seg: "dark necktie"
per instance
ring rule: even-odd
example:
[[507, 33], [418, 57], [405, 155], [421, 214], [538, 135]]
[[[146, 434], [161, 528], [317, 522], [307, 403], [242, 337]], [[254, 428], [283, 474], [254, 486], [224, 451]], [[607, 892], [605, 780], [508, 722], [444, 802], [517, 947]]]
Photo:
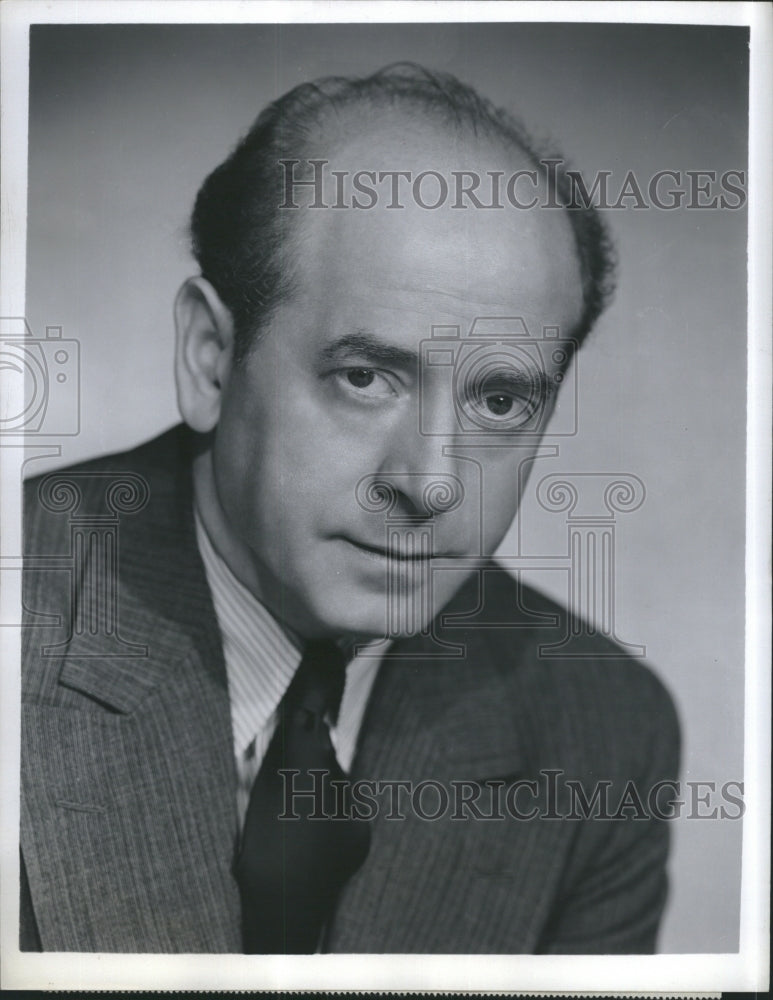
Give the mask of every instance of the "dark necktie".
[[[249, 954], [313, 953], [342, 886], [364, 861], [369, 848], [369, 829], [366, 823], [349, 817], [348, 783], [333, 751], [326, 717], [336, 719], [345, 680], [344, 658], [335, 643], [321, 640], [310, 643], [279, 708], [278, 724], [251, 791], [236, 871], [241, 896], [244, 951]], [[281, 769], [300, 773], [282, 776]], [[297, 794], [315, 789], [316, 795]]]

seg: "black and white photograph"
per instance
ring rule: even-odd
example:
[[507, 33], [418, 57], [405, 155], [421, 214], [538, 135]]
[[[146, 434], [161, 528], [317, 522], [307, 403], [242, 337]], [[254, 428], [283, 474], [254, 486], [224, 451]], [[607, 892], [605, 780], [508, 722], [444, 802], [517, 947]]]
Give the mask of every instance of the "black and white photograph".
[[771, 7], [751, 4], [497, 4], [41, 3], [12, 0], [0, 10], [3, 59], [0, 368], [2, 734], [2, 987], [100, 989], [767, 990], [769, 957]]

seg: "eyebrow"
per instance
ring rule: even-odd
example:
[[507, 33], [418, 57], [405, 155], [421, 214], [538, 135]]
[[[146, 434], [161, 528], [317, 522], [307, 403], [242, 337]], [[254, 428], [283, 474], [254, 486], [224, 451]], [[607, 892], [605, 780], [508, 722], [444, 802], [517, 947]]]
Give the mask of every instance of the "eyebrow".
[[[508, 369], [501, 372], [494, 372], [491, 377], [495, 379], [500, 379], [505, 382], [522, 389], [530, 390], [533, 386], [532, 380], [528, 375], [517, 369]], [[539, 394], [544, 398], [550, 398], [557, 390], [558, 386], [554, 379], [548, 377], [544, 370], [540, 369], [536, 372]]]
[[[367, 364], [400, 366], [405, 369], [414, 369], [418, 366], [420, 358], [418, 352], [385, 342], [369, 331], [360, 329], [353, 333], [340, 336], [324, 347], [320, 355], [324, 362], [331, 362], [347, 352], [359, 355]], [[517, 369], [508, 369], [493, 373], [493, 377], [498, 377], [522, 388], [532, 388], [531, 380]], [[558, 387], [554, 380], [549, 378], [543, 370], [538, 370], [538, 393], [545, 399], [549, 398], [556, 392]]]
[[390, 365], [395, 365], [405, 368], [416, 368], [420, 357], [416, 351], [385, 342], [366, 330], [359, 330], [353, 333], [340, 336], [325, 347], [321, 353], [323, 361], [330, 361], [345, 353], [351, 353], [359, 355], [369, 363]]

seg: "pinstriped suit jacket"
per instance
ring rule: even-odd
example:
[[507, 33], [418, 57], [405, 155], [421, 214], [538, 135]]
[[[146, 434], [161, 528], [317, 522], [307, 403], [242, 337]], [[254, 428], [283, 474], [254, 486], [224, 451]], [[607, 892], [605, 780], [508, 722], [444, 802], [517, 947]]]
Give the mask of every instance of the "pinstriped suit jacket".
[[[89, 614], [94, 573], [73, 581], [66, 567], [25, 571], [22, 782], [22, 948], [89, 952], [240, 952], [238, 891], [232, 873], [236, 837], [235, 780], [227, 688], [217, 625], [194, 537], [187, 432], [178, 427], [139, 449], [82, 466], [83, 471], [139, 474], [149, 484], [148, 506], [120, 521], [119, 616], [122, 639], [147, 647], [145, 656], [114, 657], [100, 629], [71, 629], [71, 614]], [[466, 794], [486, 781], [539, 780], [526, 797], [510, 803], [526, 815], [535, 802], [547, 816], [568, 812], [544, 798], [545, 772], [558, 771], [581, 782], [589, 797], [595, 781], [608, 781], [612, 803], [631, 778], [643, 796], [658, 780], [677, 778], [678, 728], [670, 698], [651, 672], [600, 637], [589, 641], [586, 659], [543, 658], [538, 649], [564, 635], [564, 610], [520, 585], [494, 566], [464, 587], [445, 611], [460, 616], [438, 627], [442, 640], [466, 647], [466, 656], [426, 659], [427, 640], [399, 643], [400, 658], [383, 663], [364, 721], [352, 777], [370, 780], [468, 782]], [[338, 952], [615, 953], [651, 951], [666, 894], [667, 822], [655, 819], [514, 818], [507, 808], [495, 819], [453, 818], [453, 804], [434, 822], [403, 806], [403, 820], [388, 819], [385, 807], [372, 822], [371, 855], [343, 891], [326, 934], [325, 949]], [[27, 553], [53, 557], [70, 552], [68, 517], [43, 509], [34, 480], [28, 484]], [[96, 487], [86, 491], [79, 513], [97, 509]], [[437, 810], [436, 786], [420, 802], [427, 816]], [[482, 815], [499, 815], [488, 798], [477, 800]]]

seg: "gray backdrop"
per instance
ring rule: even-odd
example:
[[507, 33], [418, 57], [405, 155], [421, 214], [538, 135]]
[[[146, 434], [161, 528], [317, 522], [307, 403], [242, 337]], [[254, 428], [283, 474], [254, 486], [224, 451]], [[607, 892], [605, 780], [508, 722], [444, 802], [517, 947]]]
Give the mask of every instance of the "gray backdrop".
[[[747, 29], [624, 25], [432, 25], [400, 25], [40, 27], [32, 28], [27, 318], [38, 336], [51, 324], [81, 341], [81, 433], [65, 440], [61, 459], [30, 462], [27, 474], [136, 443], [177, 421], [172, 375], [173, 333], [171, 306], [177, 286], [192, 269], [186, 246], [185, 220], [198, 186], [268, 101], [301, 81], [330, 73], [361, 74], [398, 59], [453, 72], [517, 113], [538, 136], [552, 137], [583, 171], [611, 170], [619, 185], [629, 169], [646, 182], [657, 170], [745, 170], [747, 138]], [[746, 222], [745, 211], [630, 209], [606, 212], [619, 246], [621, 269], [618, 295], [579, 358], [579, 431], [538, 472], [630, 472], [642, 479], [647, 493], [644, 505], [617, 523], [616, 622], [619, 637], [646, 646], [647, 658], [674, 694], [684, 724], [684, 779], [717, 782], [743, 779], [743, 718]], [[660, 943], [666, 952], [737, 951], [741, 856], [741, 822], [685, 818], [674, 824], [673, 886]], [[565, 552], [566, 521], [539, 508], [532, 491], [501, 551], [545, 555]], [[566, 572], [532, 572], [532, 582], [566, 600]]]

